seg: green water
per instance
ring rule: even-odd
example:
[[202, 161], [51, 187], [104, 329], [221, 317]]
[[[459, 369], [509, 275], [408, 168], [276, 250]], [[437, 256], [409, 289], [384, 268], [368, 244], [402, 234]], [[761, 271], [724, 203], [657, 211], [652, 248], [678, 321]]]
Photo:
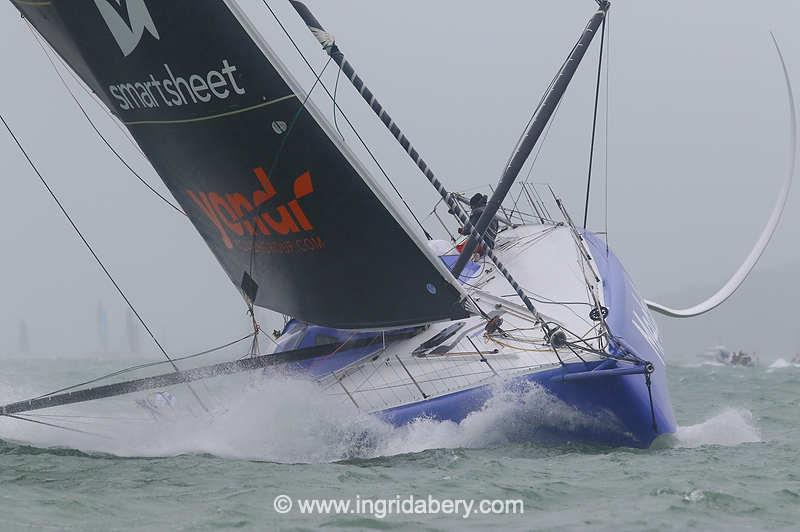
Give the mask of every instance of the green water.
[[[213, 421], [186, 406], [176, 419], [155, 423], [128, 399], [76, 410], [69, 414], [102, 418], [36, 418], [98, 434], [68, 432], [11, 420], [0, 420], [0, 528], [7, 530], [43, 529], [68, 530], [124, 530], [311, 529], [324, 528], [453, 530], [498, 528], [516, 530], [699, 530], [796, 529], [800, 518], [800, 368], [770, 370], [711, 367], [669, 367], [670, 390], [681, 429], [676, 437], [647, 451], [571, 445], [551, 446], [506, 443], [506, 435], [524, 414], [503, 404], [460, 424], [423, 422], [398, 430], [331, 405], [308, 384], [281, 379], [255, 385], [246, 380], [200, 391], [213, 401], [226, 402]], [[396, 499], [508, 499], [524, 501], [524, 514], [436, 515], [302, 515], [296, 508], [284, 515], [276, 513], [272, 502], [281, 493], [293, 498]], [[0, 400], [12, 399], [112, 367], [108, 363], [53, 361], [47, 363], [9, 361], [10, 370], [0, 378]], [[536, 396], [523, 406], [536, 409]]]

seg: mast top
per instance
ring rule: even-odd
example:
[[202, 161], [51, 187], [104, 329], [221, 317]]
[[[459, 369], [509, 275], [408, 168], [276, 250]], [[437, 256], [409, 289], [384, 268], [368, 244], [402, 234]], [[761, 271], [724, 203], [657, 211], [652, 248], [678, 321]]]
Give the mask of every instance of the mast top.
[[469, 236], [457, 261], [451, 270], [453, 275], [458, 277], [472, 256], [479, 242], [479, 238], [483, 236], [534, 148], [558, 106], [597, 31], [604, 22], [610, 5], [610, 0], [595, 0], [600, 8], [592, 17], [564, 63], [557, 73], [552, 83], [535, 111], [526, 131], [515, 148], [499, 182], [474, 228], [475, 232]]

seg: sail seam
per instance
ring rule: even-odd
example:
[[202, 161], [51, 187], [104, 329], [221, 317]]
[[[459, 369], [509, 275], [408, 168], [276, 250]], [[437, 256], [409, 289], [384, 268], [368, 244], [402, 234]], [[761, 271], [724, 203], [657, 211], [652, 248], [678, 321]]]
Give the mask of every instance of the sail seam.
[[269, 101], [232, 111], [207, 116], [188, 119], [168, 120], [153, 120], [131, 121], [122, 122], [126, 125], [150, 125], [173, 124], [180, 124], [201, 122], [233, 116], [263, 108], [268, 106], [288, 100], [296, 97], [295, 93], [286, 96], [280, 97]]

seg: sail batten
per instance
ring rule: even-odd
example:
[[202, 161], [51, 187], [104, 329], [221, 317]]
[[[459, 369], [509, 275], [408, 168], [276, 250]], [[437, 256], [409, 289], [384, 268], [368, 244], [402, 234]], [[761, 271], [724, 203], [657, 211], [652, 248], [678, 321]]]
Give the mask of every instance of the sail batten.
[[74, 2], [57, 0], [42, 6], [15, 4], [36, 29], [124, 123], [235, 285], [257, 305], [326, 326], [348, 329], [398, 327], [464, 317], [463, 293], [457, 281], [405, 219], [348, 145], [339, 137], [277, 55], [234, 0], [178, 0], [171, 2], [144, 0]]

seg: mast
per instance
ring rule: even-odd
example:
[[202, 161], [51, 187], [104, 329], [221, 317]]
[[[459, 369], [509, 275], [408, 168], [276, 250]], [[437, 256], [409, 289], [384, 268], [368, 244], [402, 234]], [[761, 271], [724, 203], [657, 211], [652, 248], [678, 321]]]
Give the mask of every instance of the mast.
[[[483, 240], [483, 236], [477, 233], [457, 201], [457, 197], [450, 193], [439, 180], [418, 151], [412, 144], [357, 73], [336, 44], [333, 36], [326, 32], [321, 24], [305, 4], [296, 0], [290, 0], [290, 2], [304, 22], [320, 43], [325, 51], [340, 68], [345, 75], [392, 135], [399, 143], [419, 169], [434, 187], [448, 207], [462, 225], [465, 233], [476, 239]], [[522, 289], [505, 267], [494, 254], [487, 244], [487, 256], [488, 256], [515, 291], [531, 314], [538, 317], [539, 313]], [[543, 323], [543, 328], [548, 332], [548, 326]], [[458, 278], [459, 274], [454, 272], [454, 277]]]
[[471, 229], [468, 219], [454, 197], [450, 194], [420, 154], [373, 93], [356, 72], [354, 67], [345, 57], [332, 35], [326, 32], [324, 28], [307, 6], [303, 2], [292, 0], [290, 2], [298, 14], [322, 46], [325, 51], [340, 68], [343, 73], [390, 132], [437, 191], [453, 213], [459, 220], [467, 231]]
[[484, 234], [519, 174], [560, 102], [597, 31], [605, 19], [610, 5], [609, 0], [596, 0], [600, 7], [591, 19], [555, 79], [536, 111], [529, 127], [511, 158], [496, 188], [476, 225], [475, 230], [469, 237], [458, 260], [452, 270], [454, 276], [459, 276], [480, 242], [479, 237]]

